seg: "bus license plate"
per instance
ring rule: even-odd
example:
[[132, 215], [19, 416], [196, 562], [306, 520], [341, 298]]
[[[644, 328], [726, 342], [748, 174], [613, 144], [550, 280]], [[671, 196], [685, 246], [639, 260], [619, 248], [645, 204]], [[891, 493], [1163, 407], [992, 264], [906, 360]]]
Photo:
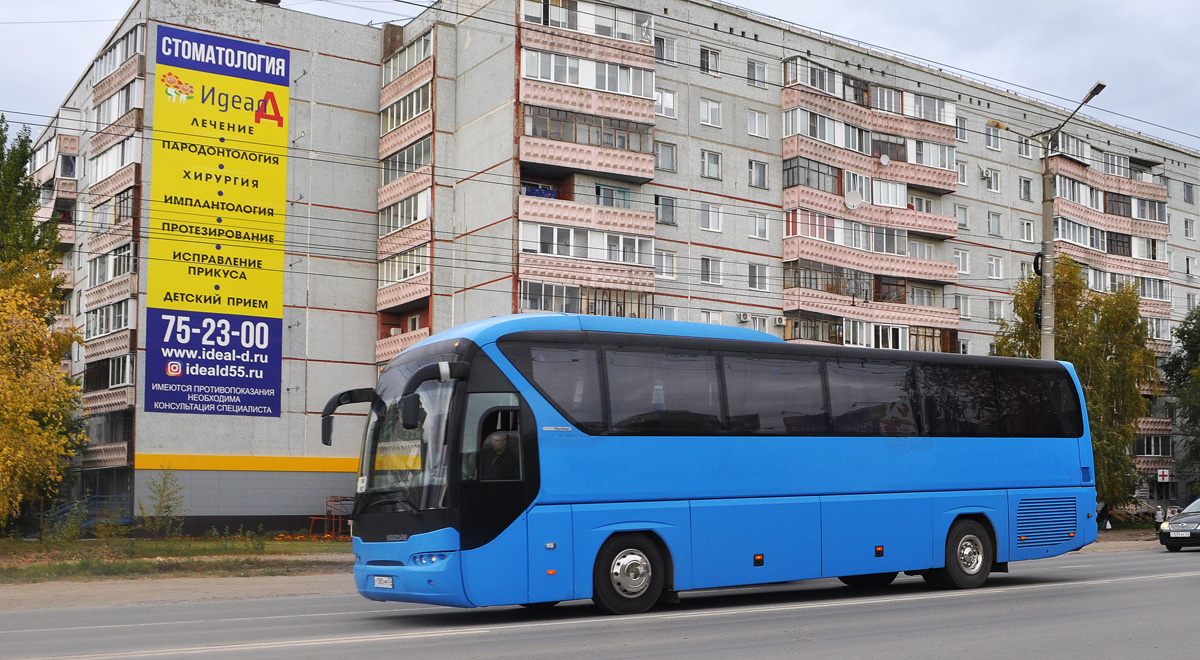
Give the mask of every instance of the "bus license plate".
[[374, 576], [374, 588], [393, 589], [393, 577], [389, 576]]

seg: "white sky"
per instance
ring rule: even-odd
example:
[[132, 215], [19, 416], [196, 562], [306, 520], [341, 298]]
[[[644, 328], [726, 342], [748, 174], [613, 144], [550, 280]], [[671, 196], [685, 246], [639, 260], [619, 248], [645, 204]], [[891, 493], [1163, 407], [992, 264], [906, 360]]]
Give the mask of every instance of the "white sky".
[[[888, 0], [859, 0], [849, 3], [780, 0], [738, 0], [742, 6], [804, 26], [929, 61], [972, 77], [987, 76], [991, 84], [1072, 107], [1098, 78], [1109, 87], [1084, 110], [1086, 115], [1200, 150], [1200, 126], [1196, 120], [1200, 88], [1194, 81], [1194, 64], [1200, 60], [1195, 32], [1200, 23], [1200, 3], [1193, 0], [1157, 0], [1149, 3], [1124, 0], [1009, 0], [1005, 2]], [[12, 125], [30, 124], [36, 133], [89, 64], [129, 3], [125, 0], [0, 0], [0, 109]], [[419, 12], [416, 7], [387, 0], [284, 0], [282, 6], [364, 24], [398, 20]]]

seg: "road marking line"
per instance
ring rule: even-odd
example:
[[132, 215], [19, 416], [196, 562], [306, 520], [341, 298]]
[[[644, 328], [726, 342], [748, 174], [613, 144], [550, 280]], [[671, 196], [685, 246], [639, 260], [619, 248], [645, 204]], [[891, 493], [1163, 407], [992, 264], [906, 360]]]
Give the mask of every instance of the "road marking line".
[[61, 632], [128, 628], [220, 623], [245, 621], [272, 620], [299, 618], [324, 617], [363, 614], [406, 614], [412, 612], [439, 611], [445, 611], [446, 607], [426, 607], [399, 610], [391, 609], [359, 610], [335, 612], [261, 616], [212, 619], [190, 619], [174, 621], [134, 623], [130, 624], [108, 624], [84, 626], [15, 630], [0, 630], [0, 635], [20, 634], [46, 632]]

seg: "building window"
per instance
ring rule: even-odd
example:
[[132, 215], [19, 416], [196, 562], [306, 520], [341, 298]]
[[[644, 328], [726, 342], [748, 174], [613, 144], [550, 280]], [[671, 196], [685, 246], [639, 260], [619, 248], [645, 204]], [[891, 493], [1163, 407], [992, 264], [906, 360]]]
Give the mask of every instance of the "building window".
[[933, 258], [933, 245], [922, 241], [908, 241], [909, 256], [912, 258], [928, 260]]
[[988, 279], [1002, 279], [1002, 258], [998, 256], [989, 256], [987, 260], [988, 266]]
[[873, 328], [874, 332], [874, 346], [881, 349], [904, 350], [908, 348], [907, 333], [907, 327], [881, 324], [875, 324]]
[[747, 81], [749, 85], [764, 88], [766, 87], [766, 64], [752, 60], [747, 60]]
[[700, 257], [700, 280], [704, 283], [715, 284], [719, 285], [721, 282], [721, 262], [718, 258], [708, 257]]
[[387, 58], [382, 65], [382, 86], [386, 86], [391, 82], [413, 68], [418, 64], [432, 55], [432, 32], [428, 32], [407, 46]]
[[916, 211], [926, 213], [932, 213], [933, 201], [932, 199], [916, 195], [910, 194], [908, 199], [909, 207]]
[[670, 38], [659, 36], [654, 37], [655, 58], [659, 62], [673, 64], [676, 60], [675, 52], [676, 48], [676, 41]]
[[85, 313], [85, 339], [91, 339], [129, 328], [131, 319], [130, 314], [130, 300], [123, 300], [118, 302], [103, 306]]
[[965, 274], [969, 273], [969, 253], [965, 251], [955, 250], [953, 252], [953, 258], [957, 268], [957, 272], [961, 274]]
[[748, 269], [748, 287], [753, 290], [764, 291], [768, 291], [767, 265], [757, 264], [749, 264]]
[[1001, 231], [1001, 214], [994, 212], [988, 212], [988, 233], [995, 235], [1000, 235]]
[[968, 207], [959, 205], [955, 205], [954, 209], [957, 220], [958, 227], [964, 229], [968, 227], [969, 215]]
[[985, 147], [992, 150], [1000, 151], [1001, 149], [1000, 129], [992, 126], [985, 126]]
[[721, 231], [721, 207], [705, 203], [701, 203], [700, 208], [700, 228], [705, 230], [714, 231]]
[[432, 157], [431, 146], [431, 135], [420, 140], [383, 159], [381, 163], [381, 172], [382, 186], [387, 184], [430, 163]]
[[634, 264], [648, 266], [652, 265], [653, 259], [652, 241], [648, 238], [609, 233], [604, 235], [606, 247], [606, 261], [617, 263]]
[[1115, 175], [1125, 178], [1129, 178], [1130, 174], [1130, 164], [1128, 156], [1121, 155], [1110, 153], [1103, 153], [1102, 157], [1103, 167], [1103, 171], [1107, 174]]
[[602, 62], [595, 62], [595, 89], [613, 93], [628, 94], [644, 98], [653, 98], [654, 82], [654, 72], [628, 66]]
[[872, 88], [871, 100], [873, 109], [881, 111], [899, 114], [902, 112], [902, 95], [900, 91], [895, 89], [878, 86]]
[[839, 194], [839, 168], [801, 157], [795, 157], [784, 160], [783, 165], [783, 175], [784, 187], [801, 186], [809, 187], [835, 194]]
[[955, 147], [916, 139], [914, 143], [914, 152], [912, 162], [919, 165], [949, 170], [955, 162]]
[[525, 105], [525, 135], [534, 137], [649, 154], [653, 152], [653, 125], [637, 123], [625, 120], [589, 115], [568, 111]]
[[720, 75], [720, 51], [702, 47], [700, 50], [700, 68], [701, 72], [713, 75]]
[[914, 103], [912, 110], [915, 118], [941, 123], [946, 123], [946, 103], [943, 99], [919, 94], [914, 94], [912, 98]]
[[875, 132], [871, 133], [872, 143], [872, 156], [878, 158], [885, 155], [888, 156], [890, 160], [898, 162], [907, 162], [907, 140], [899, 136]]
[[677, 314], [677, 309], [674, 307], [668, 306], [654, 305], [652, 312], [652, 319], [675, 321]]
[[127, 60], [137, 54], [144, 52], [146, 26], [140, 24], [135, 26], [119, 38], [94, 61], [92, 76], [93, 85], [112, 73]]
[[967, 118], [962, 116], [956, 116], [956, 137], [957, 141], [966, 143], [968, 141]]
[[750, 160], [748, 169], [749, 183], [750, 187], [763, 188], [768, 188], [768, 174], [767, 163], [759, 161]]
[[1185, 296], [1185, 302], [1186, 310], [1189, 312], [1196, 308], [1197, 302], [1197, 294], [1191, 293], [1187, 293]]
[[663, 89], [655, 89], [655, 114], [661, 116], [672, 118], [676, 117], [675, 104], [675, 92]]
[[385, 236], [429, 217], [431, 190], [427, 188], [381, 210], [378, 215], [379, 237]]
[[596, 190], [597, 204], [601, 206], [624, 208], [630, 208], [631, 202], [629, 189], [613, 187], [604, 185], [596, 185]]
[[886, 181], [875, 178], [872, 182], [872, 194], [873, 204], [880, 206], [885, 206], [897, 208], [906, 208], [906, 184], [900, 182]]
[[1195, 221], [1190, 219], [1185, 218], [1183, 222], [1184, 237], [1192, 240], [1195, 236]]
[[843, 335], [844, 343], [848, 345], [868, 347], [872, 346], [871, 324], [860, 320], [844, 319], [843, 324]]
[[701, 176], [706, 178], [721, 179], [721, 153], [703, 150], [701, 152]]
[[913, 287], [910, 293], [910, 297], [909, 302], [914, 305], [921, 306], [934, 306], [934, 301], [935, 293], [933, 289], [918, 287]]
[[705, 99], [701, 99], [700, 108], [700, 118], [701, 124], [710, 126], [721, 127], [721, 102]]
[[962, 161], [956, 161], [957, 177], [957, 183], [960, 185], [968, 185], [967, 176], [966, 177], [967, 164]]
[[713, 324], [722, 324], [722, 316], [720, 311], [708, 310], [699, 310], [700, 323]]
[[1194, 184], [1185, 182], [1183, 185], [1184, 197], [1184, 203], [1191, 204], [1195, 204], [1195, 196], [1194, 192], [1195, 188]]
[[954, 307], [958, 312], [959, 318], [966, 319], [970, 317], [969, 306], [969, 298], [963, 294], [954, 294]]
[[1000, 192], [1000, 173], [994, 169], [985, 170], [986, 187], [988, 191], [995, 192]]
[[1031, 158], [1031, 143], [1029, 137], [1019, 136], [1017, 139], [1018, 156], [1025, 158]]
[[750, 237], [760, 239], [768, 239], [768, 216], [765, 214], [751, 211], [748, 215], [750, 221], [751, 229]]
[[1003, 318], [1003, 300], [989, 299], [989, 321], [997, 321]]
[[752, 315], [749, 317], [750, 329], [761, 332], [767, 332], [767, 316]]
[[659, 278], [668, 279], [674, 279], [676, 276], [676, 254], [672, 252], [655, 250], [654, 255], [654, 260], [655, 276]]
[[676, 147], [674, 144], [655, 142], [655, 169], [659, 170], [672, 172], [676, 170]]
[[381, 135], [386, 134], [430, 110], [430, 97], [431, 83], [427, 83], [414, 90], [387, 107], [380, 113], [381, 121]]
[[673, 226], [677, 224], [676, 214], [677, 204], [676, 198], [662, 195], [655, 195], [655, 202], [656, 222], [660, 224], [669, 225]]
[[580, 287], [537, 282], [521, 281], [521, 308], [525, 310], [576, 313], [580, 313]]
[[1034, 240], [1033, 233], [1034, 223], [1029, 220], [1022, 219], [1020, 222], [1021, 234], [1021, 240], [1025, 242], [1033, 242]]
[[123, 355], [108, 359], [108, 368], [109, 376], [108, 387], [110, 388], [134, 385], [133, 372], [133, 363], [131, 355]]
[[761, 137], [765, 138], [768, 137], [768, 129], [767, 125], [768, 117], [766, 113], [749, 110], [747, 116], [748, 133], [753, 136]]
[[560, 54], [530, 50], [525, 50], [525, 70], [524, 74], [526, 78], [562, 84], [579, 85], [580, 81], [579, 71], [581, 59]]
[[1032, 183], [1031, 179], [1024, 177], [1019, 177], [1018, 187], [1020, 199], [1026, 201], [1032, 201], [1032, 195], [1031, 191]]
[[379, 262], [379, 288], [414, 278], [428, 271], [429, 265], [429, 247], [427, 243], [387, 258]]
[[844, 124], [845, 141], [844, 146], [848, 149], [861, 153], [870, 154], [872, 149], [871, 140], [869, 131], [850, 124]]

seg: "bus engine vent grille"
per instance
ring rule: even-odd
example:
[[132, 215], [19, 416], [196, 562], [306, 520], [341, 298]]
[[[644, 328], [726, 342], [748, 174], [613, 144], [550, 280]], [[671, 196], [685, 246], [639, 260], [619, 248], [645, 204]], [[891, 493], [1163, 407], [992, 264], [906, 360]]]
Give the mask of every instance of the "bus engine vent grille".
[[1077, 529], [1076, 500], [1069, 498], [1045, 498], [1021, 500], [1018, 505], [1016, 525], [1017, 547], [1040, 547], [1057, 545], [1073, 538]]

